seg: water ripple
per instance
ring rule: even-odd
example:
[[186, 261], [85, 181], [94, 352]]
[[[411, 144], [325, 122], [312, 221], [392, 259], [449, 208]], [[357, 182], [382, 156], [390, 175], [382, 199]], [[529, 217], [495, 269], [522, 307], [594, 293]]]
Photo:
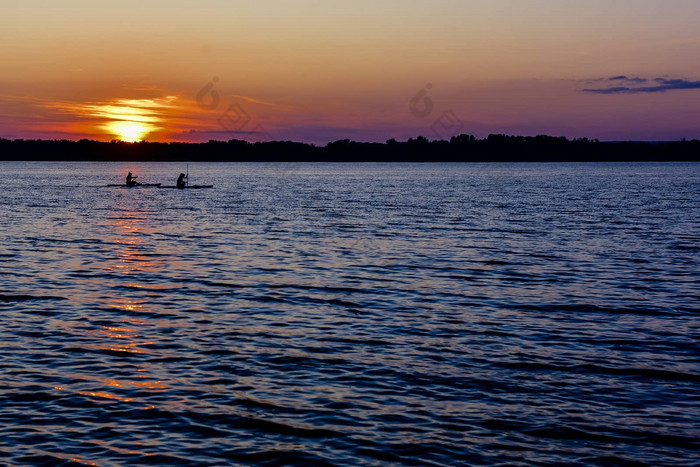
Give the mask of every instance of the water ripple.
[[[698, 385], [700, 380], [698, 260], [700, 177], [697, 164], [358, 164], [300, 164], [280, 178], [278, 164], [197, 164], [197, 175], [217, 188], [194, 193], [165, 190], [110, 190], [103, 188], [128, 167], [121, 164], [61, 164], [5, 163], [8, 185], [0, 195], [5, 226], [0, 235], [0, 338], [4, 345], [0, 381], [0, 463], [12, 465], [417, 465], [693, 465], [700, 444]], [[159, 181], [181, 170], [178, 164], [133, 164], [127, 169]]]

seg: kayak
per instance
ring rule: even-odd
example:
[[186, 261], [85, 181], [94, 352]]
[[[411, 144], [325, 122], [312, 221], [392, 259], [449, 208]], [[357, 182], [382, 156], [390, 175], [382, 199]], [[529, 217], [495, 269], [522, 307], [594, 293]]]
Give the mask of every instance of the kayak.
[[213, 185], [188, 185], [183, 187], [173, 186], [158, 186], [158, 188], [165, 189], [202, 189], [213, 188]]
[[140, 183], [136, 185], [116, 184], [109, 184], [106, 186], [111, 187], [121, 187], [127, 188], [148, 187], [160, 187], [161, 185], [160, 183], [152, 184], [144, 184]]

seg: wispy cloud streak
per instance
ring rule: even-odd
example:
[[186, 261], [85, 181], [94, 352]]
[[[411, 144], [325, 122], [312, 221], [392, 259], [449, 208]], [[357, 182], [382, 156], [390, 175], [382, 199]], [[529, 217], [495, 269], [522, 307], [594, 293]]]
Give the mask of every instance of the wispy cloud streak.
[[598, 78], [587, 82], [604, 82], [608, 83], [609, 87], [601, 88], [588, 88], [581, 90], [584, 92], [600, 94], [626, 94], [649, 93], [662, 93], [667, 91], [700, 89], [700, 82], [682, 78], [675, 79], [663, 78], [652, 78], [628, 77], [623, 75], [607, 78]]

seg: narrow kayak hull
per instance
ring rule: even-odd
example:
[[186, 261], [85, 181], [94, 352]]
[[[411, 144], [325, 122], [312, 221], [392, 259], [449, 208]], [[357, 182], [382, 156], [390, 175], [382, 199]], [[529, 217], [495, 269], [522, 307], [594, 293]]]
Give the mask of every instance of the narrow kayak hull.
[[157, 188], [168, 189], [203, 189], [212, 188], [215, 186], [211, 185], [190, 185], [182, 187], [174, 186], [160, 186]]
[[140, 184], [136, 185], [116, 184], [109, 184], [106, 186], [111, 187], [121, 187], [128, 188], [149, 187], [159, 187], [162, 185], [159, 183], [155, 184]]

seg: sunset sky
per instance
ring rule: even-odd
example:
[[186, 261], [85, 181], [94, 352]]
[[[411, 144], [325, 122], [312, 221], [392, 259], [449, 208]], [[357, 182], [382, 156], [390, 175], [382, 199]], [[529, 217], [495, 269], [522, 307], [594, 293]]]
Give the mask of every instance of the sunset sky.
[[434, 140], [465, 132], [482, 138], [491, 133], [599, 138], [603, 140], [665, 140], [700, 137], [700, 3], [696, 0], [355, 0], [351, 2], [308, 0], [184, 0], [60, 1], [3, 1], [0, 19], [0, 137], [15, 138], [177, 141], [244, 140], [293, 140], [321, 144], [344, 138], [366, 141], [400, 140], [422, 135]]

